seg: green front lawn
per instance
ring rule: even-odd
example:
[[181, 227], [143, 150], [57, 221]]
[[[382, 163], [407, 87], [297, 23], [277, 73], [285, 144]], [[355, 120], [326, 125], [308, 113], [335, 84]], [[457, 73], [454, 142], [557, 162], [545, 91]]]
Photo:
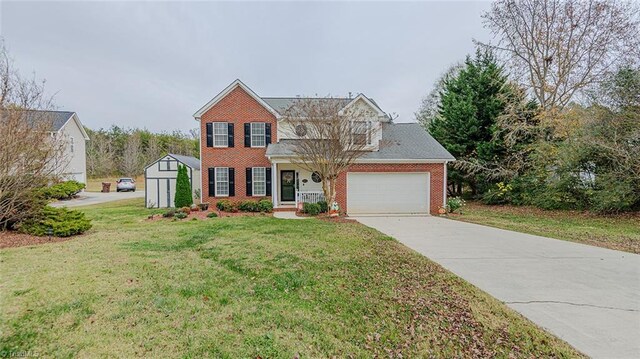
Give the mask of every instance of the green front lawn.
[[581, 354], [495, 300], [434, 263], [380, 233], [356, 223], [332, 223], [315, 219], [281, 220], [270, 217], [242, 217], [179, 221], [146, 221], [146, 216], [154, 211], [143, 209], [142, 199], [86, 208], [87, 215], [94, 219], [94, 227], [89, 234], [65, 242], [1, 250], [0, 353], [29, 352], [51, 357], [107, 356], [291, 358], [324, 357], [389, 357], [402, 352], [403, 357], [575, 357]]
[[489, 206], [476, 203], [470, 203], [462, 209], [462, 215], [454, 214], [449, 218], [511, 230], [598, 246], [635, 253], [640, 253], [640, 213], [611, 216], [603, 216], [577, 211], [547, 211], [531, 207], [503, 206]]

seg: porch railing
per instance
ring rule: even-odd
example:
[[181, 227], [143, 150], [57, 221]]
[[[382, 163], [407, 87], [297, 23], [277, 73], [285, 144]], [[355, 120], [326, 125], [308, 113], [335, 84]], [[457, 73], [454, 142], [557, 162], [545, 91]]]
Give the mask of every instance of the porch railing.
[[296, 197], [296, 203], [316, 203], [325, 200], [323, 192], [319, 191], [307, 191], [303, 192], [297, 192]]

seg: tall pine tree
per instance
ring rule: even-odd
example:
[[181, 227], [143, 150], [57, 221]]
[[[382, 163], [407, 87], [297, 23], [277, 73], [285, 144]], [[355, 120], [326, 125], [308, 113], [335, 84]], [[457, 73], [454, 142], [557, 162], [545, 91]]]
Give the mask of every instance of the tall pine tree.
[[176, 183], [176, 190], [174, 198], [174, 203], [177, 208], [186, 207], [190, 207], [193, 203], [192, 191], [191, 186], [187, 172], [187, 168], [183, 165], [179, 165]]
[[[504, 100], [506, 92], [507, 77], [491, 52], [478, 50], [474, 58], [467, 56], [463, 66], [456, 74], [445, 79], [443, 89], [440, 95], [440, 103], [438, 107], [438, 115], [427, 126], [428, 131], [454, 156], [459, 160], [472, 159], [482, 161], [489, 161], [494, 160], [500, 155], [501, 147], [500, 142], [494, 140], [493, 135], [495, 131], [497, 117], [501, 114], [505, 106]], [[473, 194], [484, 191], [487, 182], [481, 176], [455, 167], [448, 172], [450, 191], [453, 195], [462, 195], [463, 185], [467, 185]]]

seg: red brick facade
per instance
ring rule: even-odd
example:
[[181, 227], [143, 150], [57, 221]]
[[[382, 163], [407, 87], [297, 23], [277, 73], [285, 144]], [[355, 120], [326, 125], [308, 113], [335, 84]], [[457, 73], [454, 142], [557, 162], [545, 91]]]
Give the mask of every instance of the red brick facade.
[[[244, 146], [244, 123], [257, 122], [271, 123], [271, 142], [275, 143], [277, 127], [275, 116], [248, 94], [241, 87], [237, 87], [202, 115], [200, 120], [201, 148], [202, 201], [214, 205], [217, 200], [227, 198], [231, 200], [260, 199], [265, 197], [246, 197], [246, 167], [263, 167], [270, 168], [272, 163], [265, 157], [266, 147], [254, 148]], [[214, 167], [229, 167], [235, 169], [235, 197], [208, 197], [208, 169]], [[206, 147], [206, 124], [211, 122], [226, 122], [234, 124], [234, 148]]]
[[[394, 164], [361, 164], [352, 165], [347, 172], [430, 172], [430, 213], [436, 215], [439, 209], [443, 205], [444, 185], [444, 163], [434, 163]], [[347, 193], [346, 189], [347, 181], [347, 174], [346, 172], [339, 175], [336, 189], [337, 201], [340, 206], [341, 211], [348, 212], [347, 203]]]
[[[271, 142], [275, 144], [277, 135], [277, 118], [250, 95], [239, 86], [230, 92], [200, 117], [201, 147], [202, 201], [214, 204], [221, 199], [240, 200], [266, 198], [264, 197], [246, 197], [246, 167], [271, 167], [271, 163], [266, 157], [266, 147], [254, 148], [244, 146], [244, 124], [254, 122], [271, 123]], [[348, 172], [430, 172], [430, 210], [432, 214], [437, 214], [439, 209], [443, 204], [443, 183], [445, 174], [443, 163], [379, 164], [356, 164], [351, 167]], [[208, 189], [209, 178], [208, 169], [215, 167], [227, 167], [235, 169], [235, 197], [210, 197]], [[206, 124], [212, 122], [225, 122], [234, 124], [234, 147], [207, 147]], [[348, 212], [347, 203], [346, 178], [348, 174], [344, 173], [338, 178], [337, 189], [337, 200], [343, 212]], [[279, 178], [279, 174], [273, 173], [272, 178]]]

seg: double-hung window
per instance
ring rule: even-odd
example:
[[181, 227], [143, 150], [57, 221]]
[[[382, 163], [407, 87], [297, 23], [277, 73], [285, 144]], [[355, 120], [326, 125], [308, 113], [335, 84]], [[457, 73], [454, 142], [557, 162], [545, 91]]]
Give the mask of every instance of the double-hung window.
[[225, 167], [215, 167], [215, 197], [222, 196], [229, 196], [229, 168]]
[[354, 121], [352, 124], [352, 140], [353, 144], [358, 145], [366, 145], [371, 144], [370, 126], [370, 122], [366, 121]]
[[225, 122], [213, 122], [213, 133], [214, 147], [228, 147], [228, 124]]
[[72, 154], [75, 150], [74, 137], [70, 137], [70, 151]]
[[265, 123], [251, 123], [251, 147], [266, 147], [265, 130]]
[[266, 171], [265, 167], [252, 167], [252, 186], [253, 186], [252, 190], [253, 196], [266, 196]]

